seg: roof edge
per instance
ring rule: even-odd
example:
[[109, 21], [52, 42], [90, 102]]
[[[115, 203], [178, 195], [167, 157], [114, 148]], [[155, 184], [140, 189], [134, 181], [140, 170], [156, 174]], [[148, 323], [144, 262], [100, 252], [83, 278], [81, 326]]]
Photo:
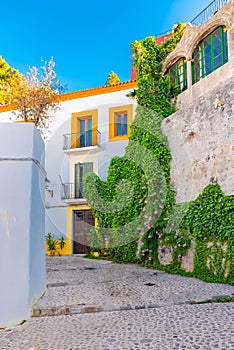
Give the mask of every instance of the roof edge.
[[[133, 81], [129, 81], [123, 82], [120, 83], [107, 86], [103, 86], [84, 90], [80, 90], [59, 95], [57, 98], [57, 101], [60, 102], [72, 100], [85, 97], [94, 96], [96, 95], [110, 93], [119, 91], [124, 90], [135, 88], [137, 87], [137, 83], [134, 79]], [[10, 105], [0, 105], [0, 113], [15, 110], [14, 106], [9, 104]]]
[[83, 90], [79, 90], [74, 92], [65, 93], [58, 96], [58, 100], [59, 102], [64, 101], [71, 100], [79, 98], [92, 96], [102, 94], [110, 93], [119, 91], [133, 88], [137, 87], [137, 83], [134, 79], [134, 81], [129, 81], [111, 85], [107, 86], [102, 86], [100, 87]]

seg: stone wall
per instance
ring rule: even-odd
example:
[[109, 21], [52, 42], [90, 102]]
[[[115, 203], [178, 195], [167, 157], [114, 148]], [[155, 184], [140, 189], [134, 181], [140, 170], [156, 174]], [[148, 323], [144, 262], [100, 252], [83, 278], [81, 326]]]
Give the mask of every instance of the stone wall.
[[[179, 94], [177, 101], [178, 108], [185, 106], [192, 101], [208, 92], [213, 88], [218, 86], [234, 75], [234, 0], [228, 0], [230, 1], [207, 21], [199, 26], [193, 26], [187, 22], [185, 31], [180, 41], [174, 50], [168, 55], [163, 63], [163, 73], [165, 74], [168, 68], [180, 58], [184, 57], [187, 64], [187, 77], [188, 89]], [[228, 62], [210, 74], [206, 76], [198, 82], [192, 85], [192, 69], [191, 65], [193, 53], [199, 42], [205, 38], [205, 37], [219, 26], [224, 26], [227, 32], [228, 48]]]
[[208, 184], [217, 181], [226, 195], [234, 195], [234, 90], [234, 78], [232, 77], [225, 82], [181, 109], [163, 121], [162, 126], [162, 132], [167, 136], [172, 156], [171, 167], [171, 181], [176, 191], [176, 202], [179, 203], [187, 202], [196, 198]]

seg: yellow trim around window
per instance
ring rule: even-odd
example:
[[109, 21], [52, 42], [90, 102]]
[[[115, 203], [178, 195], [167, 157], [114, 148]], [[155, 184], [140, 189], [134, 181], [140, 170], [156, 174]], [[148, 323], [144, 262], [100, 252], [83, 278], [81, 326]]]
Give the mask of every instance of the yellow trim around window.
[[[130, 134], [130, 129], [132, 121], [133, 113], [133, 105], [122, 105], [124, 106], [111, 107], [109, 110], [109, 141], [113, 141], [126, 140], [129, 138]], [[115, 115], [118, 112], [125, 112], [126, 110], [128, 117], [128, 134], [126, 135], [120, 136], [116, 136], [115, 133], [116, 131]]]
[[72, 113], [71, 118], [71, 143], [72, 147], [70, 148], [75, 148], [79, 147], [79, 138], [77, 138], [77, 135], [80, 131], [80, 127], [78, 121], [78, 119], [86, 119], [91, 117], [92, 119], [92, 144], [93, 146], [97, 145], [98, 141], [98, 137], [97, 133], [98, 127], [98, 109], [93, 109], [95, 110], [90, 110], [79, 112]]

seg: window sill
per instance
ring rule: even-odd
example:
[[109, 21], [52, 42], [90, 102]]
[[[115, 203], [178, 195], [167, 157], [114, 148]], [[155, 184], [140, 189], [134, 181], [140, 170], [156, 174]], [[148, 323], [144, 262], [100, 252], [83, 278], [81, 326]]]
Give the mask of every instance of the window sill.
[[122, 136], [116, 136], [112, 138], [109, 138], [109, 142], [120, 141], [124, 140], [128, 140], [129, 139], [129, 135], [126, 135]]

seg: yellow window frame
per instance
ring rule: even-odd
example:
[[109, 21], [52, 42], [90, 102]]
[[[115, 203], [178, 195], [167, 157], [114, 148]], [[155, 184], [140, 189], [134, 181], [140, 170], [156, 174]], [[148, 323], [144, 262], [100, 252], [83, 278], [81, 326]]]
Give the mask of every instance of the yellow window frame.
[[90, 119], [91, 117], [92, 121], [92, 146], [93, 146], [97, 145], [98, 141], [98, 131], [97, 133], [98, 127], [98, 109], [93, 109], [95, 110], [90, 110], [72, 113], [71, 118], [71, 143], [72, 147], [70, 148], [78, 148], [79, 146], [79, 139], [77, 136], [80, 132], [80, 125], [79, 120]]
[[[126, 140], [129, 138], [130, 134], [130, 128], [132, 123], [133, 113], [133, 105], [125, 105], [121, 106], [113, 107], [109, 108], [109, 141], [113, 141]], [[117, 128], [116, 127], [116, 114], [119, 113], [124, 113], [122, 112], [126, 112], [128, 117], [128, 130], [127, 135], [117, 136], [116, 133]]]

